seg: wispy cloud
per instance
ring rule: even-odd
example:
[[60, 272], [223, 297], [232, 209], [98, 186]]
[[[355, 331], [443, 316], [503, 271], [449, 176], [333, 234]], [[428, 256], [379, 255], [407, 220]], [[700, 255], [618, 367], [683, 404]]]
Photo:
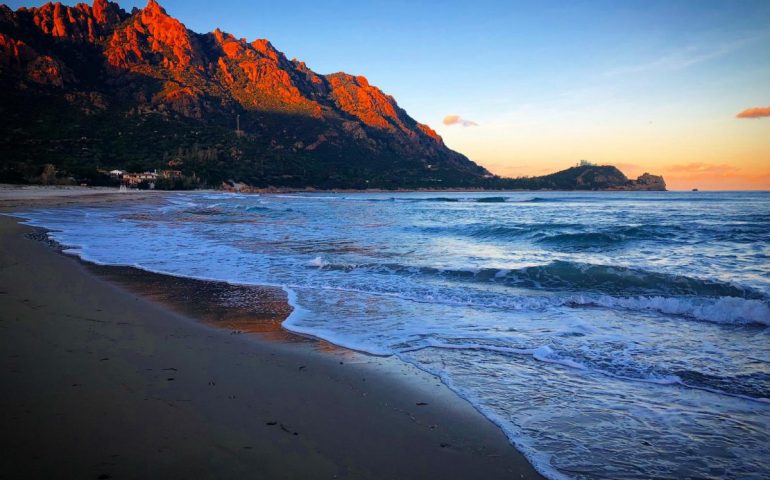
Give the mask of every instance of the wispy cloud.
[[677, 164], [662, 168], [660, 172], [673, 188], [690, 188], [696, 186], [719, 189], [758, 189], [767, 190], [770, 186], [770, 169], [756, 167], [748, 169], [726, 164], [715, 164], [698, 162], [683, 164]]
[[764, 117], [770, 117], [770, 107], [756, 107], [747, 109], [737, 114], [735, 118], [744, 119], [756, 119]]
[[708, 178], [734, 178], [739, 176], [743, 173], [739, 167], [727, 164], [714, 164], [702, 162], [691, 162], [693, 163], [671, 165], [664, 168], [664, 175], [667, 174], [673, 178], [703, 179]]
[[764, 33], [706, 47], [689, 46], [679, 50], [666, 53], [649, 61], [617, 67], [604, 72], [604, 76], [610, 76], [645, 73], [650, 72], [660, 72], [682, 70], [729, 54], [765, 37]]
[[723, 55], [729, 52], [728, 48], [723, 47], [713, 51], [703, 52], [696, 48], [690, 48], [677, 52], [665, 55], [657, 59], [648, 62], [631, 65], [622, 66], [605, 72], [605, 76], [612, 76], [628, 74], [634, 74], [655, 71], [664, 71], [681, 70], [697, 64], [705, 62]]
[[463, 127], [469, 127], [478, 126], [478, 123], [470, 120], [464, 119], [458, 115], [446, 115], [443, 120], [443, 124], [449, 126], [455, 125], [459, 125]]

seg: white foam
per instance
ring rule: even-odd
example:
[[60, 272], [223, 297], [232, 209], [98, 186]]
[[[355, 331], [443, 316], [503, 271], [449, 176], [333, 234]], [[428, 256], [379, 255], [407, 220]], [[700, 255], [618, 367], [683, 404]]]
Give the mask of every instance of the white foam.
[[[555, 351], [548, 344], [529, 349], [523, 349], [494, 345], [487, 345], [475, 343], [447, 343], [430, 339], [417, 346], [398, 351], [399, 356], [430, 348], [450, 350], [467, 350], [486, 351], [513, 355], [530, 356], [538, 361], [559, 365], [591, 374], [595, 374], [621, 380], [667, 386], [675, 386], [704, 391], [717, 395], [722, 395], [735, 398], [739, 398], [753, 402], [770, 403], [770, 399], [737, 394], [717, 389], [690, 384], [683, 381], [678, 375], [662, 375], [650, 374], [638, 377], [618, 374], [602, 369], [592, 368]], [[367, 352], [366, 347], [359, 346], [356, 350]], [[306, 332], [313, 336], [319, 336], [310, 332]], [[380, 355], [387, 353], [376, 353]]]
[[306, 265], [310, 267], [323, 268], [329, 265], [329, 262], [324, 260], [321, 256], [318, 256], [312, 259], [313, 260], [308, 261]]
[[575, 296], [570, 299], [577, 304], [592, 305], [610, 308], [619, 308], [640, 311], [653, 311], [670, 315], [677, 315], [715, 323], [732, 324], [760, 324], [770, 326], [770, 306], [761, 300], [732, 297], [723, 297], [716, 299], [709, 299], [655, 296], [651, 297], [622, 297], [600, 296]]
[[412, 365], [423, 371], [439, 378], [441, 382], [461, 398], [468, 402], [475, 409], [504, 432], [510, 443], [514, 445], [528, 460], [539, 473], [551, 480], [572, 480], [569, 476], [562, 474], [553, 466], [551, 461], [552, 455], [537, 449], [530, 439], [516, 428], [510, 421], [497, 413], [491, 408], [486, 406], [484, 402], [471, 390], [460, 386], [448, 375], [446, 371], [433, 369], [415, 360], [407, 355], [399, 354], [399, 359]]
[[536, 359], [540, 361], [558, 364], [580, 370], [586, 370], [587, 368], [582, 364], [557, 354], [551, 347], [545, 345], [531, 350], [531, 355]]

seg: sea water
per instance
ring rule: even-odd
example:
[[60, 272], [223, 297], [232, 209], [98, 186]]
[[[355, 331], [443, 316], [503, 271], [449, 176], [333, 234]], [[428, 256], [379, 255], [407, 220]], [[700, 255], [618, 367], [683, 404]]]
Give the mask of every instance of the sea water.
[[770, 478], [770, 192], [616, 192], [534, 193], [396, 193], [249, 195], [218, 193], [176, 193], [158, 202], [84, 206], [22, 212], [31, 224], [54, 230], [50, 235], [85, 260], [112, 265], [129, 265], [155, 272], [248, 284], [280, 285], [286, 289], [296, 310], [283, 324], [287, 329], [375, 355], [392, 355], [434, 374], [498, 426], [544, 475], [553, 478]]

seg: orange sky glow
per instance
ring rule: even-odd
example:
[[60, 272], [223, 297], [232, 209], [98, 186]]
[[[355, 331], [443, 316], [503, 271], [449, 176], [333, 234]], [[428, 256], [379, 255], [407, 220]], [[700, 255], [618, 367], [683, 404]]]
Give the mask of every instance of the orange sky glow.
[[756, 108], [738, 114], [726, 112], [722, 118], [700, 120], [691, 124], [674, 119], [660, 122], [616, 122], [612, 120], [599, 120], [584, 122], [551, 122], [547, 119], [521, 123], [509, 122], [479, 123], [471, 128], [464, 128], [455, 122], [441, 125], [437, 129], [449, 146], [465, 154], [494, 173], [503, 176], [537, 176], [564, 169], [585, 159], [598, 164], [615, 165], [632, 178], [646, 172], [663, 175], [670, 190], [770, 190], [770, 118], [762, 118], [761, 110], [770, 113], [770, 108]]

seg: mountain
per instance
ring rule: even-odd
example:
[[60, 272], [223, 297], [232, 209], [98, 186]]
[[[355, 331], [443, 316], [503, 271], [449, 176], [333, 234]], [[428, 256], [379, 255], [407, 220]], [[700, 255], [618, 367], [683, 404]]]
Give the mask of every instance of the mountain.
[[627, 178], [617, 167], [609, 165], [594, 165], [587, 162], [581, 162], [581, 164], [552, 174], [536, 177], [528, 177], [513, 179], [499, 179], [500, 184], [507, 185], [503, 188], [537, 190], [625, 190], [644, 191], [666, 191], [666, 185], [663, 177], [645, 173], [634, 180]]
[[0, 4], [0, 171], [0, 182], [80, 182], [95, 184], [115, 182], [105, 174], [112, 169], [139, 171], [167, 169], [182, 172], [186, 182], [170, 185], [190, 187], [240, 183], [255, 187], [376, 188], [604, 189], [666, 189], [661, 177], [644, 176], [633, 182], [613, 167], [582, 166], [542, 177], [507, 179], [498, 177], [446, 146], [437, 132], [413, 119], [393, 99], [362, 77], [341, 73], [318, 75], [299, 60], [289, 60], [267, 40], [245, 41], [218, 29], [202, 35], [191, 31], [152, 0], [143, 8], [128, 12], [108, 0], [94, 0], [92, 5], [81, 3], [74, 6], [48, 3], [38, 8], [11, 9]]
[[137, 170], [173, 168], [216, 185], [228, 179], [259, 185], [369, 188], [476, 186], [489, 172], [446, 146], [434, 130], [410, 117], [392, 98], [360, 76], [338, 73], [320, 76], [302, 62], [288, 59], [267, 40], [247, 41], [218, 30], [203, 35], [191, 31], [154, 1], [129, 13], [108, 0], [95, 0], [93, 5], [66, 6], [59, 3], [15, 10], [0, 5], [0, 148], [5, 153], [0, 168], [0, 181], [24, 181], [38, 175], [44, 164], [52, 164], [59, 174], [94, 180], [97, 171], [118, 168]]

